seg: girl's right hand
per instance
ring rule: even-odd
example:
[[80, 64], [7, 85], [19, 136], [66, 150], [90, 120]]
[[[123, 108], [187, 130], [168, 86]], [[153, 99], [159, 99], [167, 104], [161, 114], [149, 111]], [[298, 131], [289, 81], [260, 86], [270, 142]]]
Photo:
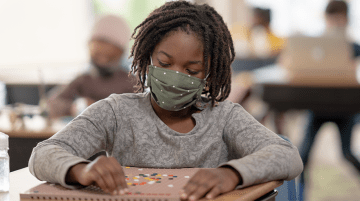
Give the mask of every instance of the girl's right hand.
[[121, 166], [115, 158], [113, 157], [100, 156], [90, 163], [89, 164], [81, 163], [77, 164], [70, 168], [66, 176], [66, 182], [70, 184], [73, 183], [78, 183], [85, 186], [94, 185], [99, 186], [104, 192], [113, 194], [114, 195], [119, 194], [123, 195], [125, 191], [128, 192], [127, 185], [125, 180], [125, 176]]

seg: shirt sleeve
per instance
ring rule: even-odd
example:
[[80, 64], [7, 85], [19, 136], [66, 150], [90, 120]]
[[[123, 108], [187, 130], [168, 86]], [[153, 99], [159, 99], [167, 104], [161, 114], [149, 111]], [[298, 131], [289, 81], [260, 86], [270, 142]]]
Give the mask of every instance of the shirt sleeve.
[[63, 129], [50, 138], [40, 143], [34, 148], [29, 161], [29, 168], [31, 173], [40, 180], [61, 184], [63, 186], [69, 188], [76, 188], [65, 183], [65, 177], [70, 167], [81, 162], [89, 163], [88, 158], [97, 153], [103, 150], [110, 152], [112, 149], [113, 138], [117, 125], [115, 114], [113, 109], [108, 99], [103, 99], [93, 104], [71, 122]]
[[303, 169], [303, 164], [298, 151], [296, 147], [289, 142], [284, 140], [276, 134], [271, 131], [257, 121], [238, 104], [236, 103], [231, 111], [224, 129], [224, 139], [228, 147], [229, 157], [229, 162], [219, 165], [222, 166], [229, 165], [239, 172], [242, 178], [242, 184], [236, 188], [241, 188], [256, 184], [276, 180], [289, 180], [293, 179], [301, 173]]
[[49, 109], [50, 111], [50, 116], [53, 118], [62, 116], [71, 115], [71, 106], [76, 97], [80, 95], [80, 89], [83, 82], [83, 76], [79, 76], [81, 77], [78, 77], [69, 84], [66, 86], [60, 87], [60, 86], [55, 88], [51, 93], [48, 102]]

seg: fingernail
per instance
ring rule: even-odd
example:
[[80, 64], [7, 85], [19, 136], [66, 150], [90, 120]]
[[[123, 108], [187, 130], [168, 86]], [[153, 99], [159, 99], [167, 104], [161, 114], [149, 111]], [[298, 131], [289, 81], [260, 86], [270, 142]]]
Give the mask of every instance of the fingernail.
[[190, 195], [189, 200], [194, 201], [195, 201], [195, 196], [191, 196]]
[[205, 197], [208, 199], [212, 199], [212, 195], [209, 194]]
[[129, 192], [128, 188], [125, 188], [124, 190], [127, 194]]
[[122, 190], [120, 190], [120, 194], [123, 195], [124, 195], [124, 191]]
[[181, 198], [186, 199], [187, 196], [186, 193], [182, 193], [181, 196]]

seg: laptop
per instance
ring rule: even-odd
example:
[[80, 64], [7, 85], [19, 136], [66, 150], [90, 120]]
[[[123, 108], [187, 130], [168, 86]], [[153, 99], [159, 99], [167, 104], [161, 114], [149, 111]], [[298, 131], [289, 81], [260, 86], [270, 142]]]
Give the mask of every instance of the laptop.
[[293, 36], [288, 39], [286, 47], [280, 56], [282, 66], [287, 69], [289, 78], [291, 83], [316, 84], [352, 85], [358, 83], [356, 79], [355, 63], [352, 58], [352, 50], [351, 43], [344, 39], [346, 38], [325, 36], [321, 37]]

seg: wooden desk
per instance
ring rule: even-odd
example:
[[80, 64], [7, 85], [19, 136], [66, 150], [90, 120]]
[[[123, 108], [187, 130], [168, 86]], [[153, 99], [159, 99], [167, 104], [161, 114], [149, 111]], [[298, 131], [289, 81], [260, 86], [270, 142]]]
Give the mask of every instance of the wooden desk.
[[[260, 96], [265, 102], [269, 104], [270, 108], [280, 112], [293, 109], [297, 109], [299, 110], [306, 109], [325, 114], [341, 113], [346, 114], [353, 114], [360, 111], [360, 104], [358, 100], [360, 100], [360, 84], [348, 84], [334, 85], [315, 83], [317, 84], [306, 83], [291, 83], [291, 80], [287, 77], [286, 70], [276, 65], [272, 65], [254, 71], [255, 82], [254, 93]], [[359, 67], [358, 74], [360, 73], [360, 69]]]
[[257, 90], [264, 101], [269, 104], [270, 108], [280, 112], [292, 109], [296, 109], [300, 110], [305, 109], [309, 109], [317, 113], [326, 114], [354, 114], [360, 112], [360, 85], [352, 86], [343, 86], [339, 87], [331, 86], [303, 86], [284, 83], [275, 83], [262, 83], [257, 85]]
[[37, 132], [21, 130], [17, 130], [19, 131], [0, 131], [8, 135], [9, 135], [9, 154], [11, 163], [10, 164], [10, 170], [11, 172], [28, 166], [28, 161], [32, 152], [32, 149], [40, 142], [47, 139], [48, 138], [55, 134], [57, 132], [50, 130], [46, 130]]
[[0, 129], [0, 132], [2, 132], [6, 134], [11, 138], [32, 138], [37, 139], [35, 138], [45, 139], [50, 137], [56, 133], [57, 132], [49, 129], [46, 130], [38, 131], [16, 130], [8, 131], [1, 131]]
[[[6, 199], [10, 198], [11, 201], [20, 201], [20, 193], [24, 192], [29, 189], [44, 182], [38, 180], [33, 176], [30, 173], [28, 168], [23, 168], [23, 169], [16, 171], [10, 173], [10, 189], [9, 193], [0, 194], [1, 201], [9, 201]], [[216, 200], [254, 200], [267, 193], [282, 185], [283, 181], [273, 181], [266, 183], [257, 185], [242, 189], [233, 191], [223, 196], [218, 197]], [[273, 196], [273, 198], [269, 200], [275, 200]], [[42, 201], [47, 201], [46, 199]]]

